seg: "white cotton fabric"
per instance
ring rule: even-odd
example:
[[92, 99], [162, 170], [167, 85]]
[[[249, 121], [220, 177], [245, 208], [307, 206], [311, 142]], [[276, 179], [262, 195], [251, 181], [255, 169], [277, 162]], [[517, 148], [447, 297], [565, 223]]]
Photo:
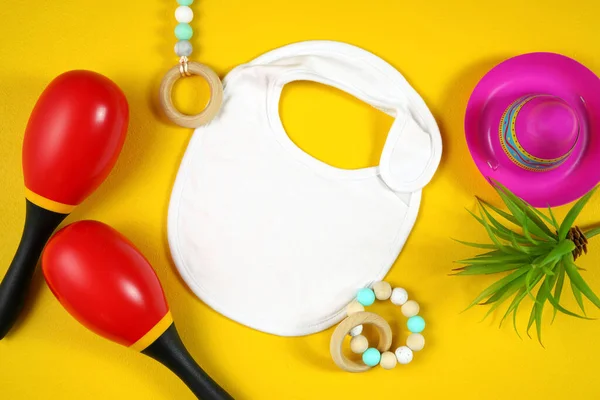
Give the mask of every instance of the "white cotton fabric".
[[[313, 41], [294, 44], [270, 52], [231, 71], [225, 79], [224, 104], [218, 116], [209, 124], [195, 131], [182, 162], [174, 187], [169, 210], [168, 237], [174, 261], [183, 278], [198, 297], [218, 312], [251, 328], [282, 336], [299, 336], [321, 331], [340, 321], [345, 315], [345, 306], [355, 297], [357, 290], [384, 278], [400, 252], [415, 222], [420, 202], [422, 188], [430, 181], [440, 161], [442, 148], [439, 128], [424, 102], [397, 70], [373, 54], [348, 44], [326, 41]], [[308, 155], [289, 139], [279, 117], [279, 99], [284, 84], [300, 80], [316, 81], [342, 90], [396, 118], [387, 139], [378, 167], [349, 170], [335, 168]]]

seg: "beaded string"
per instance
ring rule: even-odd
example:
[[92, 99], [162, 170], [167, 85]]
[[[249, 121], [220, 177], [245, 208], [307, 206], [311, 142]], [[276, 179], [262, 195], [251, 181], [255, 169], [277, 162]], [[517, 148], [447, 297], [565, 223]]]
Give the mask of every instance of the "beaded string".
[[175, 17], [178, 23], [174, 32], [178, 41], [175, 45], [174, 51], [180, 58], [180, 72], [182, 76], [191, 76], [188, 65], [189, 57], [193, 51], [193, 47], [190, 41], [193, 35], [193, 29], [190, 24], [192, 22], [194, 15], [193, 11], [190, 7], [193, 3], [194, 0], [177, 0], [179, 6], [175, 12]]

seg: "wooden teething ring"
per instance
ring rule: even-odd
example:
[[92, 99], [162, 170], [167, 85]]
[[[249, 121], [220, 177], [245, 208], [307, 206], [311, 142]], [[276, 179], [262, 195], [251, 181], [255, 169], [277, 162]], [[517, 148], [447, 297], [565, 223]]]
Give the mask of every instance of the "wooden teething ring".
[[379, 335], [379, 342], [377, 348], [381, 353], [388, 351], [392, 343], [392, 331], [390, 326], [383, 318], [376, 314], [369, 312], [359, 312], [351, 315], [341, 322], [336, 328], [331, 338], [330, 345], [330, 353], [335, 363], [341, 368], [350, 372], [363, 372], [368, 370], [372, 367], [350, 360], [344, 356], [342, 349], [344, 339], [354, 327], [365, 324], [371, 324], [375, 326]]
[[[164, 77], [160, 89], [160, 101], [166, 115], [175, 123], [183, 127], [190, 128], [196, 128], [210, 122], [218, 113], [223, 100], [223, 88], [222, 83], [217, 74], [207, 66], [196, 62], [185, 62], [185, 73], [181, 73], [181, 66], [177, 65], [169, 70]], [[187, 75], [195, 75], [202, 76], [207, 82], [210, 88], [211, 96], [207, 106], [203, 111], [195, 115], [189, 115], [181, 113], [174, 105], [172, 99], [172, 90], [176, 81]]]

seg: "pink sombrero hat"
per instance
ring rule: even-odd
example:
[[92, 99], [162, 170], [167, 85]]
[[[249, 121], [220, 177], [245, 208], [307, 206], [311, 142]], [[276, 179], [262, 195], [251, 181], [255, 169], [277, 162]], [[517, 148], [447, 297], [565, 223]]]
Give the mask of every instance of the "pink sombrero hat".
[[496, 66], [483, 77], [474, 90], [468, 103], [465, 120], [466, 140], [472, 156], [479, 170], [486, 178], [497, 180], [535, 207], [558, 206], [568, 203], [582, 196], [600, 181], [600, 79], [586, 67], [570, 58], [555, 53], [530, 53], [509, 59]]

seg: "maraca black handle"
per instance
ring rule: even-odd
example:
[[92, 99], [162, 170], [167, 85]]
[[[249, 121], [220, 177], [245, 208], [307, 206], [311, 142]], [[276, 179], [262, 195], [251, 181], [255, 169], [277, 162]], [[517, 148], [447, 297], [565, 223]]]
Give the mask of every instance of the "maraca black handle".
[[204, 371], [198, 366], [184, 346], [173, 323], [169, 328], [153, 343], [141, 352], [160, 362], [177, 375], [189, 388], [194, 393], [198, 399], [207, 400], [233, 400], [233, 398], [222, 388]]
[[46, 243], [54, 231], [67, 215], [53, 212], [40, 207], [26, 200], [26, 219], [22, 237], [14, 258], [5, 276], [0, 284], [0, 341], [9, 332], [17, 319], [23, 307], [39, 258]]

